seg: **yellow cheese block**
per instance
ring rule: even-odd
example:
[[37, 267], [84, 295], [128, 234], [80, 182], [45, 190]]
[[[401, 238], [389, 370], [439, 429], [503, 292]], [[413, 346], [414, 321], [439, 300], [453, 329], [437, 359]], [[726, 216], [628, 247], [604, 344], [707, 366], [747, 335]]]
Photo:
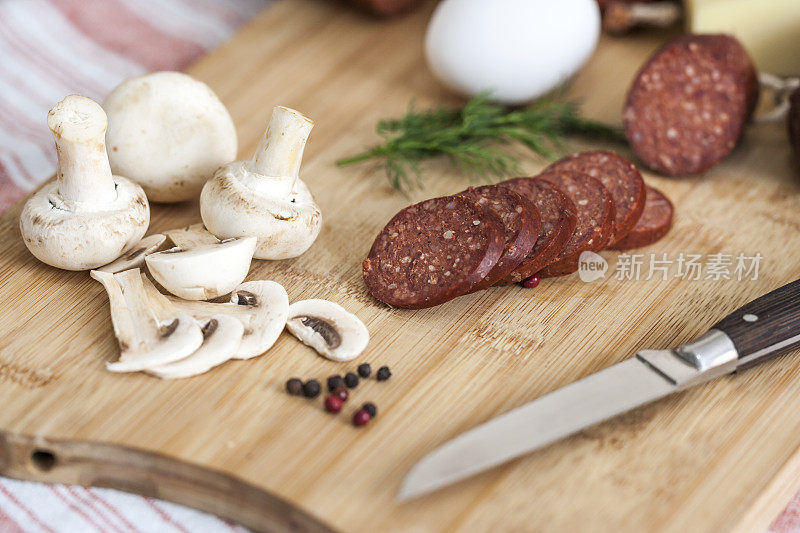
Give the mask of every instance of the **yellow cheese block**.
[[687, 30], [693, 33], [727, 33], [735, 35], [742, 43], [751, 55], [759, 71], [784, 76], [800, 76], [800, 0], [685, 0]]

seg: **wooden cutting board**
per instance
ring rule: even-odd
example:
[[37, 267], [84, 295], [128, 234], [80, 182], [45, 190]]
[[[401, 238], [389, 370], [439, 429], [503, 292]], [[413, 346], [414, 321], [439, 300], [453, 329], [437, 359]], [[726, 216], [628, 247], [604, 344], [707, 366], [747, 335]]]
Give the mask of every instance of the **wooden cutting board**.
[[[691, 339], [741, 303], [798, 277], [800, 258], [800, 173], [792, 162], [783, 124], [752, 126], [731, 158], [701, 179], [667, 180], [647, 173], [645, 180], [665, 191], [676, 204], [675, 227], [665, 240], [647, 250], [676, 262], [679, 254], [762, 254], [758, 280], [614, 279], [618, 253], [604, 253], [611, 266], [606, 280], [583, 284], [576, 276], [544, 281], [535, 291], [513, 286], [474, 294], [426, 311], [392, 310], [370, 298], [360, 278], [360, 264], [378, 230], [408, 200], [389, 188], [380, 168], [369, 165], [337, 168], [333, 161], [375, 143], [375, 120], [402, 114], [413, 97], [419, 106], [456, 102], [430, 76], [423, 62], [422, 37], [430, 8], [395, 22], [378, 22], [323, 0], [280, 0], [231, 40], [193, 66], [190, 73], [210, 84], [233, 113], [240, 138], [240, 156], [250, 156], [276, 103], [297, 108], [316, 120], [302, 173], [324, 212], [324, 227], [312, 250], [296, 260], [254, 263], [248, 279], [272, 279], [284, 284], [292, 300], [314, 297], [335, 300], [366, 321], [372, 342], [360, 361], [392, 366], [392, 380], [361, 384], [340, 416], [325, 414], [321, 401], [289, 397], [282, 389], [291, 376], [324, 378], [356, 367], [325, 361], [286, 333], [264, 356], [247, 362], [232, 362], [200, 377], [168, 383], [142, 374], [114, 375], [103, 367], [118, 354], [105, 293], [87, 274], [59, 271], [37, 262], [22, 245], [17, 225], [21, 203], [1, 215], [0, 226], [0, 473], [18, 478], [105, 486], [164, 498], [216, 513], [258, 530], [436, 531], [607, 530], [711, 531], [764, 528], [800, 486], [800, 354], [795, 353], [638, 410], [450, 488], [401, 505], [392, 500], [404, 474], [419, 458], [465, 429], [632, 355], [637, 349], [670, 347]], [[595, 56], [570, 87], [588, 116], [619, 124], [622, 95], [639, 64], [668, 34], [603, 40]], [[467, 182], [448, 168], [435, 162], [425, 170], [426, 190], [413, 194], [413, 200], [459, 191]], [[152, 207], [152, 233], [199, 221], [196, 203]], [[368, 399], [378, 404], [379, 417], [362, 430], [349, 425], [353, 409]], [[525, 170], [533, 173], [547, 163], [526, 153]]]

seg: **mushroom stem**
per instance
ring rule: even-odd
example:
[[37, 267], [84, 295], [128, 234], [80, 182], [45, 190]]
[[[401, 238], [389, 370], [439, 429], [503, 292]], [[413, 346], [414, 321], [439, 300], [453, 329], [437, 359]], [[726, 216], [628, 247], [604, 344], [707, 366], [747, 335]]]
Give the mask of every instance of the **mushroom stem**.
[[304, 149], [309, 135], [314, 124], [311, 120], [295, 110], [280, 106], [276, 106], [273, 110], [272, 116], [264, 137], [258, 147], [251, 161], [253, 171], [263, 176], [287, 179], [291, 180], [292, 190], [298, 177]]
[[73, 211], [75, 206], [108, 205], [117, 198], [116, 188], [108, 160], [105, 143], [105, 135], [107, 124], [107, 117], [101, 106], [89, 98], [77, 95], [70, 95], [54, 106], [48, 113], [47, 124], [53, 134], [57, 151], [58, 167], [56, 176], [58, 195], [66, 208]]
[[622, 1], [612, 1], [608, 3], [603, 18], [603, 27], [607, 32], [621, 34], [641, 26], [667, 28], [679, 21], [683, 15], [681, 5], [673, 0], [664, 0], [650, 3], [633, 3]]

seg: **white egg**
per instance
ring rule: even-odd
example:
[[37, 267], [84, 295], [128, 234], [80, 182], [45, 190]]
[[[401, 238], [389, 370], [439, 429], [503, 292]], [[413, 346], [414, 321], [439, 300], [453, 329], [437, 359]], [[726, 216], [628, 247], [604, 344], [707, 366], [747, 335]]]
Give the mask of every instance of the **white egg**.
[[591, 55], [596, 46], [600, 31], [600, 14], [596, 0], [443, 0], [437, 7], [428, 26], [426, 40], [426, 57], [431, 70], [445, 85], [464, 95], [473, 96], [483, 91], [490, 91], [492, 99], [507, 104], [519, 104], [528, 102], [559, 86], [576, 73]]

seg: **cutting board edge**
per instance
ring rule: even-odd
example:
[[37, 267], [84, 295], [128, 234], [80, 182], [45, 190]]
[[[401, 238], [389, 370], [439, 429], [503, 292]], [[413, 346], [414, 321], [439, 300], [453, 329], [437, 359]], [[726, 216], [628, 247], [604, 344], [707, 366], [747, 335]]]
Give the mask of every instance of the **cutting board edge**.
[[332, 527], [281, 498], [229, 474], [161, 454], [121, 445], [91, 441], [56, 439], [0, 431], [0, 475], [26, 481], [69, 484], [113, 489], [172, 502], [194, 508], [240, 524], [254, 531], [289, 531], [334, 532]]

